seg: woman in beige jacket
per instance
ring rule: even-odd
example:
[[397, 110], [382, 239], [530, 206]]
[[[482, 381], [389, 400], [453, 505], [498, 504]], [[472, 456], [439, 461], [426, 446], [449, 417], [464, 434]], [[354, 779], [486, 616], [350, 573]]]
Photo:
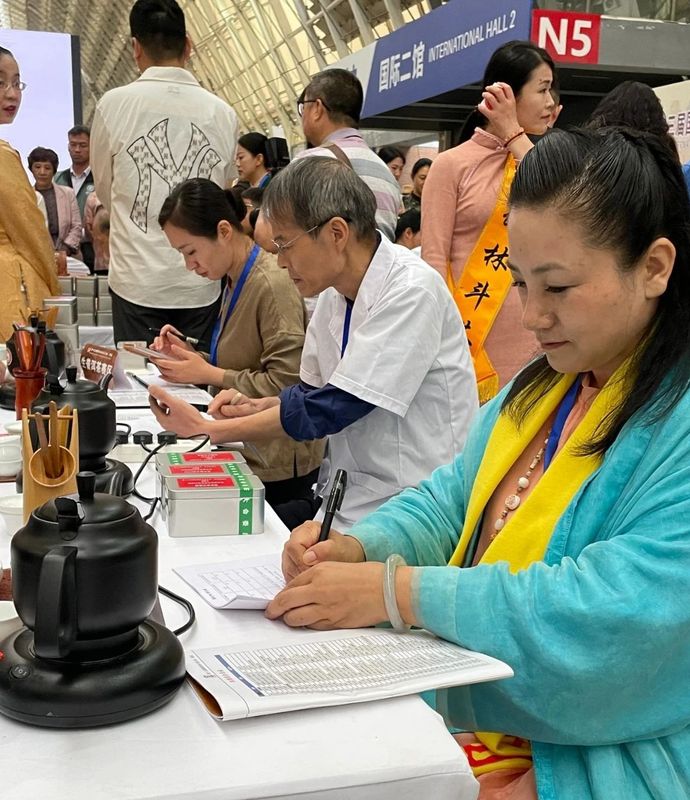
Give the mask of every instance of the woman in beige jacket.
[[[275, 256], [262, 250], [242, 229], [241, 221], [246, 209], [242, 201], [209, 180], [196, 178], [178, 185], [164, 203], [158, 219], [171, 245], [183, 255], [187, 269], [211, 280], [228, 278], [209, 354], [199, 353], [180, 336], [185, 333], [165, 325], [153, 345], [165, 358], [157, 359], [156, 364], [165, 378], [174, 382], [205, 384], [222, 389], [233, 388], [250, 399], [278, 395], [282, 389], [299, 382], [299, 368], [307, 321], [306, 311], [301, 297], [286, 272], [278, 267]], [[315, 482], [323, 454], [323, 442], [299, 442], [282, 438], [245, 452], [247, 462], [266, 485], [266, 498], [286, 524], [293, 527], [312, 517], [315, 510], [311, 488]]]

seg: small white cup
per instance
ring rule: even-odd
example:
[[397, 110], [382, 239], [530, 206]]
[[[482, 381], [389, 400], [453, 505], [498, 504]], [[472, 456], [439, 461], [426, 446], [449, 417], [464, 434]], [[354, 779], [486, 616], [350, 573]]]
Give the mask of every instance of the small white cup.
[[0, 440], [0, 476], [7, 477], [15, 476], [18, 472], [22, 464], [21, 451], [18, 440], [11, 442], [5, 443]]
[[5, 524], [6, 532], [8, 536], [12, 536], [18, 529], [22, 527], [23, 513], [23, 495], [19, 494], [0, 496], [0, 515]]

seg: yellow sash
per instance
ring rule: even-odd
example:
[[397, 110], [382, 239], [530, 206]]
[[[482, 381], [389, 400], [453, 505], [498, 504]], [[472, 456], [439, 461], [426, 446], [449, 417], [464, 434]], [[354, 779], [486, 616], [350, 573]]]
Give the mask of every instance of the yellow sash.
[[[620, 403], [627, 364], [623, 364], [600, 391], [586, 414], [536, 485], [489, 546], [480, 561], [483, 565], [506, 561], [514, 574], [534, 562], [542, 560], [557, 522], [583, 483], [599, 466], [600, 456], [578, 456], [578, 449], [595, 438], [600, 425], [610, 411]], [[489, 439], [472, 490], [460, 540], [449, 563], [455, 566], [462, 565], [467, 547], [489, 501], [502, 479], [557, 408], [576, 376], [565, 375], [535, 405], [519, 430], [508, 414], [500, 413]], [[477, 732], [476, 736], [484, 747], [475, 744], [466, 752], [476, 775], [493, 770], [519, 767], [528, 768], [531, 764], [531, 749], [528, 742], [497, 733]]]
[[486, 339], [511, 287], [512, 279], [508, 269], [508, 241], [506, 223], [508, 193], [515, 174], [516, 164], [513, 155], [509, 154], [506, 163], [502, 183], [495, 206], [463, 268], [462, 274], [456, 285], [450, 264], [447, 269], [447, 284], [459, 310], [465, 326], [475, 369], [480, 402], [486, 402], [498, 392], [499, 384], [498, 375], [489, 358], [484, 347]]

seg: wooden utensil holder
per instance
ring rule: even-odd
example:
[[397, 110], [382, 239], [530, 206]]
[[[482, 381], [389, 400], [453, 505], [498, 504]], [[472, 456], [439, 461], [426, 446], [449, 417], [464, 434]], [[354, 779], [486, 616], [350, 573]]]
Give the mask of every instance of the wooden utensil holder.
[[47, 475], [40, 449], [34, 450], [29, 429], [29, 416], [27, 410], [23, 409], [22, 416], [23, 500], [23, 520], [25, 525], [32, 511], [49, 500], [59, 496], [77, 492], [76, 475], [79, 469], [79, 446], [78, 413], [75, 409], [70, 415], [60, 416], [59, 421], [61, 440], [66, 440], [67, 436], [66, 426], [70, 424], [68, 447], [60, 447], [60, 460], [63, 465], [62, 473], [57, 478], [52, 478]]

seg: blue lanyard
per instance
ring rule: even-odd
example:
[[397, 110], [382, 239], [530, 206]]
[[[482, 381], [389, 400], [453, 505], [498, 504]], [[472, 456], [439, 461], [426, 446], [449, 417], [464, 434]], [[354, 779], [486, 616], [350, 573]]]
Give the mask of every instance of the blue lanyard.
[[346, 305], [346, 309], [344, 319], [343, 331], [341, 349], [341, 358], [343, 357], [349, 340], [349, 335], [352, 311], [354, 302], [345, 297]]
[[558, 409], [554, 424], [549, 435], [544, 454], [544, 472], [547, 469], [556, 453], [557, 447], [567, 419], [571, 412], [575, 404], [578, 392], [582, 382], [582, 377], [580, 374], [571, 386], [561, 402]]
[[228, 306], [225, 315], [222, 315], [222, 309], [227, 299], [229, 286], [226, 286], [220, 310], [213, 329], [211, 344], [210, 361], [212, 365], [217, 366], [217, 353], [220, 336], [238, 301], [244, 285], [255, 262], [261, 248], [256, 243], [253, 247], [241, 274], [234, 287], [232, 295]]
[[261, 179], [257, 187], [262, 189], [266, 187], [271, 178], [271, 173], [267, 172]]

